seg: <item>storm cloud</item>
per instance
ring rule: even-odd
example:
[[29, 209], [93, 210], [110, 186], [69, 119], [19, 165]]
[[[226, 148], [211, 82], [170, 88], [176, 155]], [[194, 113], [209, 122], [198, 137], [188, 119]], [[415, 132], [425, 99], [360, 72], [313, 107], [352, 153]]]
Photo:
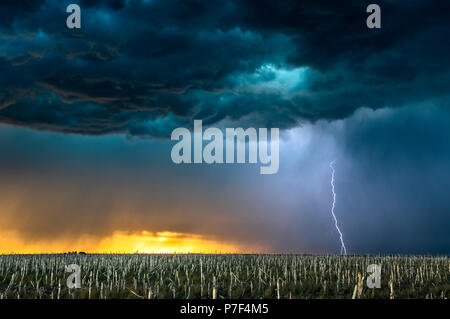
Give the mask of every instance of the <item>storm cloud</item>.
[[373, 31], [365, 26], [367, 1], [171, 1], [81, 1], [82, 15], [82, 29], [68, 30], [65, 25], [67, 1], [3, 1], [0, 5], [3, 17], [0, 27], [0, 121], [40, 130], [95, 135], [114, 133], [155, 137], [168, 137], [173, 128], [191, 123], [193, 119], [201, 119], [209, 125], [227, 121], [245, 125], [291, 128], [302, 123], [346, 118], [359, 108], [396, 107], [448, 94], [448, 83], [450, 79], [449, 4], [438, 1], [380, 2], [382, 10], [382, 28]]

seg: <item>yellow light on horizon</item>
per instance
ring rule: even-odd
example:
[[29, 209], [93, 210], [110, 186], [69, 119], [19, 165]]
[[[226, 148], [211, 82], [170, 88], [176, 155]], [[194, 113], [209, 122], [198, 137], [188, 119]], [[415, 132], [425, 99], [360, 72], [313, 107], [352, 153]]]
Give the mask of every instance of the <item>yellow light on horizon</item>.
[[92, 236], [82, 236], [79, 238], [63, 238], [52, 240], [45, 239], [41, 240], [26, 240], [20, 236], [15, 232], [6, 232], [2, 231], [0, 234], [0, 254], [16, 253], [21, 254], [60, 253], [71, 251], [82, 251], [88, 253], [179, 253], [238, 253], [244, 251], [235, 244], [220, 242], [215, 240], [201, 235], [195, 234], [171, 232], [167, 231], [154, 233], [145, 231], [133, 233], [118, 231], [109, 236], [100, 239]]

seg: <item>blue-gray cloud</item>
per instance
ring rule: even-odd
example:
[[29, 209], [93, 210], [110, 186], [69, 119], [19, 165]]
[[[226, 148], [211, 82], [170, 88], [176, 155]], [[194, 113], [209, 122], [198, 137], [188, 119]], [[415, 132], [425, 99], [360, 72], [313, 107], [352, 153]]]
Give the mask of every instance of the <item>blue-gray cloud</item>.
[[[331, 1], [174, 1], [81, 1], [82, 15], [82, 30], [70, 30], [65, 27], [67, 1], [42, 1], [5, 1], [1, 3], [0, 46], [0, 118], [2, 122], [50, 131], [96, 135], [115, 132], [143, 136], [168, 137], [172, 128], [190, 123], [193, 118], [202, 118], [208, 125], [226, 120], [249, 125], [292, 127], [304, 121], [331, 120], [347, 117], [360, 107], [395, 107], [448, 94], [450, 76], [449, 5], [438, 1], [412, 1], [404, 4], [392, 1], [382, 1], [382, 29], [370, 31], [365, 25], [367, 2]], [[295, 75], [300, 69], [305, 70], [302, 78], [283, 79], [283, 74]]]

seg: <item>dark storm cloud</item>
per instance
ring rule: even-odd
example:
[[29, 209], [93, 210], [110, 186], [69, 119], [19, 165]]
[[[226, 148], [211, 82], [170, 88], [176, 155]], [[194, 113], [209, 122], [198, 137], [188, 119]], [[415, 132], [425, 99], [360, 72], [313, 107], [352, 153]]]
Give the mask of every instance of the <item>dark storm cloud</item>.
[[356, 251], [387, 252], [405, 253], [412, 251], [423, 253], [449, 253], [450, 243], [449, 231], [450, 223], [450, 200], [447, 194], [450, 180], [450, 142], [448, 138], [450, 131], [450, 116], [447, 96], [446, 101], [433, 101], [395, 110], [385, 109], [375, 113], [363, 112], [357, 114], [345, 123], [339, 138], [339, 147], [348, 160], [340, 166], [338, 185], [341, 191], [340, 196], [341, 213], [350, 231], [348, 238]]
[[20, 19], [25, 18], [39, 10], [42, 5], [46, 0], [27, 0], [21, 1], [9, 0], [5, 0], [0, 3], [0, 26], [10, 26], [16, 19]]
[[[99, 134], [118, 132], [135, 135], [167, 137], [173, 128], [199, 118], [211, 124], [226, 120], [250, 125], [292, 127], [303, 121], [345, 118], [362, 106], [374, 108], [403, 105], [414, 101], [425, 100], [448, 93], [448, 83], [450, 79], [450, 24], [450, 4], [439, 1], [379, 2], [382, 9], [382, 30], [370, 30], [365, 27], [367, 1], [117, 1], [85, 0], [80, 3], [82, 10], [82, 30], [68, 30], [65, 26], [67, 1], [5, 1], [1, 3], [0, 77], [0, 118], [3, 122], [39, 129], [70, 133]], [[294, 72], [300, 68], [307, 68], [304, 78], [286, 92], [282, 86], [270, 86], [285, 72]]]

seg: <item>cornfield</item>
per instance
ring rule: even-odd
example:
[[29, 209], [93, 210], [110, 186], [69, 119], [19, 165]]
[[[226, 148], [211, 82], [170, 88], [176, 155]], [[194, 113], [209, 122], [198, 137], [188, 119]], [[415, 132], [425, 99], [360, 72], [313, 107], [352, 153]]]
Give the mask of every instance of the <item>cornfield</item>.
[[[41, 299], [69, 299], [150, 298], [320, 298], [448, 298], [450, 293], [449, 275], [450, 271], [449, 257], [413, 256], [343, 256], [327, 255], [323, 256], [303, 255], [169, 255], [135, 254], [131, 255], [111, 254], [86, 255], [74, 254], [54, 254], [50, 255], [0, 255], [0, 299], [22, 298]], [[381, 287], [370, 289], [366, 284], [368, 274], [366, 270], [369, 264], [381, 265]], [[81, 288], [68, 288], [66, 281], [70, 274], [66, 269], [66, 265], [75, 264], [80, 266]]]

